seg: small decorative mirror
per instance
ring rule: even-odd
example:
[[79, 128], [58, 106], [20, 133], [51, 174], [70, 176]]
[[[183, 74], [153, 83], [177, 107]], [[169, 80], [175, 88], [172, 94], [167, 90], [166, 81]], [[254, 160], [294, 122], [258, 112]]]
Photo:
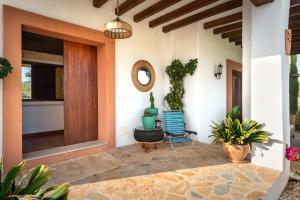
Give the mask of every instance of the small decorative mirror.
[[148, 62], [144, 60], [139, 60], [134, 64], [131, 75], [132, 75], [132, 80], [134, 84], [137, 89], [143, 92], [146, 92], [152, 89], [153, 86], [155, 81], [155, 73], [153, 68], [151, 64]]

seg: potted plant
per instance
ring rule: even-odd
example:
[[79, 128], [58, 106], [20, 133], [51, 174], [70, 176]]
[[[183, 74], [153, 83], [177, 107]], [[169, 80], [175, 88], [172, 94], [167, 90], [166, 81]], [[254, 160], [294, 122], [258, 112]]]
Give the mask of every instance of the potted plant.
[[226, 115], [226, 119], [218, 123], [213, 122], [212, 129], [212, 134], [208, 137], [214, 137], [213, 143], [219, 143], [217, 142], [223, 143], [223, 149], [225, 154], [231, 162], [238, 163], [243, 162], [250, 151], [250, 146], [253, 142], [258, 143], [266, 143], [269, 138], [267, 132], [263, 130], [264, 124], [262, 124], [253, 120], [248, 121], [243, 119], [242, 123], [238, 118], [233, 116], [238, 116], [237, 111], [234, 111], [234, 114], [230, 113]]
[[290, 75], [289, 80], [289, 98], [290, 116], [290, 124], [296, 125], [295, 124], [295, 116], [297, 112], [298, 108], [298, 91], [299, 93], [298, 78], [299, 76], [297, 66], [297, 56], [295, 55], [291, 55]]
[[158, 114], [158, 108], [155, 107], [155, 102], [154, 104], [155, 100], [152, 92], [150, 92], [150, 108], [147, 108], [148, 113], [149, 112], [156, 117]]
[[0, 57], [0, 79], [2, 79], [8, 75], [10, 73], [11, 73], [13, 68], [12, 67], [10, 63], [7, 59]]
[[164, 100], [166, 103], [169, 111], [164, 112], [165, 116], [170, 115], [172, 115], [172, 111], [176, 114], [175, 112], [183, 112], [184, 105], [182, 101], [182, 99], [184, 95], [184, 79], [189, 73], [189, 75], [193, 75], [197, 67], [198, 61], [198, 59], [191, 59], [188, 63], [184, 64], [183, 65], [181, 61], [177, 59], [172, 62], [170, 66], [167, 66], [166, 71], [166, 72], [169, 76], [171, 88], [170, 86], [170, 92], [165, 96]]
[[142, 117], [142, 121], [144, 129], [153, 129], [155, 124], [155, 116], [153, 115], [148, 111], [146, 110], [148, 109], [145, 109], [144, 114]]
[[[1, 187], [0, 192], [0, 199], [3, 200], [28, 199], [33, 199], [37, 200], [41, 199], [62, 200], [67, 200], [68, 196], [68, 192], [69, 184], [63, 183], [65, 184], [56, 185], [48, 188], [44, 188], [44, 187], [48, 181], [49, 169], [43, 165], [39, 165], [25, 173], [22, 172], [25, 164], [25, 162], [21, 162], [21, 163], [14, 167], [10, 169], [5, 177], [0, 179], [0, 183]], [[3, 177], [2, 166], [2, 159], [0, 162], [0, 177]]]

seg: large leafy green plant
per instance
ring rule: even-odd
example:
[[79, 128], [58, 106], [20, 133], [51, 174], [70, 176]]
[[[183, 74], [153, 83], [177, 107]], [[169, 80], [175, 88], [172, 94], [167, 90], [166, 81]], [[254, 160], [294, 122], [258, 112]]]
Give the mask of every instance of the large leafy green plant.
[[0, 166], [0, 175], [1, 173], [0, 180], [0, 199], [3, 200], [31, 199], [36, 200], [67, 200], [69, 184], [63, 184], [57, 185], [44, 189], [41, 188], [48, 182], [49, 169], [43, 165], [39, 165], [33, 168], [23, 175], [22, 174], [23, 169], [26, 162], [22, 162], [16, 166], [10, 169], [5, 178], [2, 178], [2, 160]]
[[222, 143], [228, 143], [232, 145], [242, 145], [254, 143], [262, 143], [267, 142], [269, 137], [268, 136], [266, 131], [262, 130], [265, 124], [261, 124], [253, 120], [249, 121], [245, 120], [241, 123], [239, 119], [232, 120], [231, 117], [227, 117], [225, 121], [223, 121], [220, 123], [213, 122], [212, 129], [212, 135], [209, 137], [214, 137], [214, 139], [213, 143], [221, 142]]
[[299, 90], [298, 81], [298, 76], [297, 61], [297, 56], [295, 55], [291, 55], [290, 75], [289, 82], [289, 97], [290, 114], [296, 114], [296, 113], [298, 109], [298, 94]]
[[170, 110], [175, 111], [183, 111], [183, 107], [184, 107], [182, 100], [183, 97], [185, 92], [184, 87], [184, 79], [188, 74], [193, 75], [197, 67], [198, 61], [198, 59], [192, 59], [187, 63], [185, 65], [180, 62], [181, 61], [177, 59], [175, 60], [174, 60], [170, 66], [167, 66], [166, 71], [169, 77], [171, 86], [170, 89], [170, 93], [166, 94], [165, 101], [168, 105]]
[[10, 73], [11, 73], [13, 68], [8, 60], [4, 58], [0, 57], [0, 79], [2, 79], [8, 75]]
[[238, 119], [239, 109], [238, 107], [234, 107], [232, 111], [226, 114], [226, 119], [221, 121], [217, 123], [215, 122], [211, 125], [212, 129], [212, 135], [208, 136], [214, 138], [213, 143], [221, 142], [222, 143], [227, 143], [233, 145], [242, 145], [254, 143], [264, 143], [268, 141], [269, 137], [267, 132], [263, 130], [265, 124], [262, 124], [253, 120], [248, 121], [246, 120], [242, 121], [242, 122]]

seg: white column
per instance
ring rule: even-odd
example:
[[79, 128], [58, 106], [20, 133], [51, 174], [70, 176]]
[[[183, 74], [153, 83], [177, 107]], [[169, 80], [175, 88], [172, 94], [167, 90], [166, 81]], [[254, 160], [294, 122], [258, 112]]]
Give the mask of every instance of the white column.
[[249, 0], [243, 2], [243, 26], [242, 31], [243, 37], [242, 45], [243, 43], [243, 81], [243, 96], [242, 100], [243, 114], [243, 118], [250, 119], [251, 119], [251, 46], [252, 42], [251, 37], [251, 21], [252, 16], [251, 9], [253, 5]]
[[286, 165], [284, 149], [286, 144], [289, 143], [289, 125], [288, 118], [289, 114], [288, 100], [289, 96], [288, 91], [289, 67], [288, 58], [285, 53], [285, 30], [288, 26], [289, 6], [290, 0], [275, 0], [274, 2], [260, 7], [255, 7], [247, 4], [247, 1], [244, 1], [244, 17], [243, 34], [245, 34], [243, 51], [244, 65], [245, 69], [244, 73], [245, 81], [244, 79], [246, 93], [244, 97], [248, 98], [250, 88], [251, 99], [244, 100], [244, 103], [251, 105], [251, 119], [253, 119], [266, 124], [265, 129], [274, 134], [271, 136], [276, 142], [269, 146], [257, 144], [253, 146], [252, 159], [252, 163], [258, 165], [273, 168], [282, 171], [288, 170]]

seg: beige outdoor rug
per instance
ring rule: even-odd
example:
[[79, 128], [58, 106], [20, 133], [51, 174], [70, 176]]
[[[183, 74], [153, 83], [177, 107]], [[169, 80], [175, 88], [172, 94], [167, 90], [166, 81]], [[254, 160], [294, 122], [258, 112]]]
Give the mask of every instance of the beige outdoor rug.
[[112, 170], [120, 167], [126, 165], [126, 163], [107, 153], [96, 154], [91, 156], [73, 159], [55, 164], [49, 166], [51, 173], [50, 179], [47, 185], [51, 185], [55, 184], [68, 182], [70, 183], [78, 181], [97, 174], [101, 174]]

